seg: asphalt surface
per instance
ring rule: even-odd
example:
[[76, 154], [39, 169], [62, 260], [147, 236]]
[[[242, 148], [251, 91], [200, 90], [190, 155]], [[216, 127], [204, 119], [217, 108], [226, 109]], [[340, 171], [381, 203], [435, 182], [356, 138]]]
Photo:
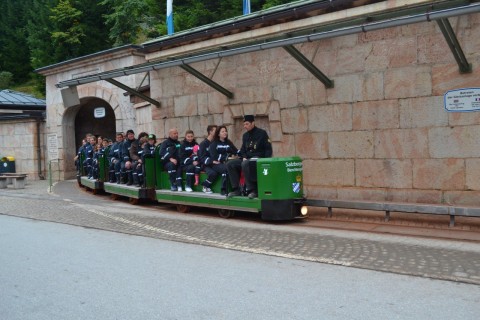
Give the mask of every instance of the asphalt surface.
[[112, 201], [106, 196], [95, 196], [78, 187], [75, 180], [58, 182], [50, 192], [46, 181], [32, 181], [23, 189], [18, 190], [9, 188], [0, 190], [0, 214], [61, 223], [161, 239], [197, 244], [259, 254], [366, 269], [474, 284], [480, 284], [480, 244], [475, 241], [464, 241], [363, 232], [308, 227], [305, 222], [283, 223], [261, 223], [257, 220], [230, 219], [226, 220], [217, 217], [213, 214], [178, 214], [170, 207], [157, 204], [146, 206], [131, 205], [126, 201]]

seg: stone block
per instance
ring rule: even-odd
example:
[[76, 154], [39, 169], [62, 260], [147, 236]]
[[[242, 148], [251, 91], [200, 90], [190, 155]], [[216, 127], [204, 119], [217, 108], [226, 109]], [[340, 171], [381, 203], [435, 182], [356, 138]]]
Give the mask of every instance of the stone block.
[[304, 132], [308, 125], [308, 112], [306, 108], [295, 108], [293, 109], [287, 109], [281, 110], [281, 118], [282, 128], [284, 133], [291, 133]]
[[387, 190], [378, 188], [367, 188], [369, 189], [361, 188], [350, 187], [348, 188], [342, 188], [337, 191], [338, 195], [338, 199], [343, 200], [371, 201], [385, 201], [386, 191]]
[[195, 95], [189, 95], [185, 96], [175, 97], [173, 100], [174, 109], [175, 115], [176, 117], [189, 116], [193, 116], [198, 114], [197, 105], [197, 96]]
[[[317, 132], [344, 131], [352, 130], [352, 104], [337, 104], [335, 105], [331, 105], [312, 107], [308, 107], [308, 131]], [[283, 121], [283, 114], [282, 119]]]
[[474, 206], [478, 207], [479, 206], [480, 192], [478, 191], [445, 191], [443, 194], [443, 202], [452, 205], [459, 205]]
[[430, 33], [428, 34], [419, 35], [416, 37], [418, 50], [417, 55], [419, 64], [427, 64], [450, 63], [454, 63], [455, 59], [452, 54], [446, 41], [442, 33]]
[[432, 95], [432, 77], [429, 67], [418, 67], [408, 67], [393, 69], [387, 69], [385, 72], [385, 98], [390, 99], [415, 97]]
[[354, 186], [355, 181], [354, 160], [303, 160], [304, 174], [304, 180], [306, 185], [313, 186], [329, 186], [331, 187], [336, 186]]
[[253, 116], [257, 115], [256, 110], [256, 104], [254, 103], [246, 103], [242, 105], [243, 111], [242, 115], [248, 115], [246, 114], [255, 115]]
[[270, 125], [270, 132], [269, 136], [271, 141], [274, 142], [281, 142], [283, 138], [283, 134], [281, 124], [280, 122], [271, 122]]
[[383, 159], [382, 160], [368, 159], [357, 159], [355, 162], [355, 182], [357, 187], [378, 188], [412, 188], [412, 165], [411, 160]]
[[360, 101], [364, 101], [363, 92], [363, 78], [361, 74], [350, 74], [346, 75], [338, 76], [333, 79], [335, 83], [335, 87], [327, 90], [327, 101], [329, 104], [340, 103], [348, 103]]
[[287, 82], [273, 87], [273, 99], [279, 102], [281, 110], [282, 109], [297, 107], [299, 103], [297, 91], [297, 87], [295, 82]]
[[347, 50], [338, 50], [336, 57], [336, 69], [335, 76], [341, 75], [362, 72], [365, 70], [365, 64], [364, 62], [372, 50], [372, 43], [359, 43], [358, 45]]
[[441, 203], [442, 196], [442, 192], [439, 190], [431, 190], [409, 189], [386, 189], [386, 201], [398, 202], [417, 203]]
[[368, 73], [364, 74], [364, 78], [362, 91], [362, 95], [365, 101], [374, 100], [384, 100], [384, 77], [383, 72], [374, 72], [372, 73]]
[[480, 139], [478, 138], [480, 135], [480, 126], [475, 126], [443, 127], [430, 128], [428, 132], [429, 148], [431, 158], [473, 158], [480, 157]]
[[298, 102], [303, 105], [307, 106], [316, 105], [321, 105], [326, 103], [326, 91], [325, 87], [322, 82], [315, 78], [316, 79], [310, 80], [301, 80], [297, 82], [298, 96]]
[[475, 125], [479, 125], [480, 123], [480, 112], [449, 112], [447, 113], [448, 119], [448, 124], [452, 126], [458, 126]]
[[[455, 63], [450, 63], [448, 64], [440, 64], [432, 66], [432, 85], [433, 89], [432, 94], [438, 96], [443, 96], [447, 91], [460, 88], [478, 87], [478, 79], [479, 75], [478, 72], [474, 72], [465, 74], [459, 74], [459, 66]], [[474, 65], [472, 70], [477, 70], [478, 66]]]
[[229, 102], [227, 97], [219, 92], [215, 91], [211, 92], [208, 92], [208, 110], [210, 114], [220, 114], [224, 112], [225, 107]]
[[443, 106], [443, 97], [438, 96], [436, 97], [423, 97], [400, 100], [400, 128], [415, 128], [439, 126], [448, 126], [448, 115]]
[[[294, 141], [295, 141], [294, 135], [290, 134], [284, 134], [281, 142], [272, 142], [273, 156], [276, 157], [285, 157], [292, 156], [292, 146], [294, 145]], [[240, 139], [240, 143], [236, 144], [236, 145], [240, 146], [241, 142], [241, 140]], [[305, 173], [305, 168], [304, 171]]]
[[465, 163], [463, 159], [413, 159], [413, 187], [420, 189], [452, 190], [462, 190], [465, 186]]
[[399, 128], [399, 115], [398, 100], [384, 100], [382, 101], [377, 101], [361, 102], [353, 104], [353, 123], [352, 121], [353, 130], [371, 130], [380, 129]]
[[274, 100], [275, 101], [271, 101], [268, 111], [269, 113], [268, 112], [269, 121], [280, 121], [281, 119], [280, 105], [278, 101]]
[[332, 132], [328, 134], [328, 154], [330, 158], [349, 158], [353, 159], [364, 158], [373, 158], [374, 154], [373, 136], [374, 135], [372, 131], [352, 131], [350, 132]]
[[323, 159], [328, 158], [328, 144], [327, 140], [328, 134], [326, 133], [300, 133], [295, 135], [295, 154], [299, 156], [303, 159]]
[[337, 199], [337, 188], [335, 187], [325, 187], [313, 186], [307, 185], [309, 186], [304, 186], [304, 195], [309, 199], [328, 199], [333, 200]]
[[465, 186], [467, 190], [480, 190], [480, 159], [466, 159], [465, 162], [466, 170], [465, 174], [466, 178], [466, 186]]
[[391, 130], [384, 130], [376, 131], [374, 136], [375, 146], [375, 158], [390, 158], [394, 159], [423, 158], [429, 158], [428, 129], [393, 129]]
[[205, 115], [209, 114], [209, 111], [208, 106], [209, 108], [208, 99], [208, 94], [206, 93], [200, 93], [198, 94], [197, 95], [197, 106], [198, 114], [201, 115]]

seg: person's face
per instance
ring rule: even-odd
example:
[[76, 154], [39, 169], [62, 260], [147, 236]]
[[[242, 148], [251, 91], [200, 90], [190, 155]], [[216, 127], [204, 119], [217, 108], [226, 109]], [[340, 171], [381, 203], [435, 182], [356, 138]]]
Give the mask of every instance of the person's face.
[[123, 141], [123, 135], [117, 135], [116, 137], [116, 141], [119, 142]]
[[186, 141], [191, 142], [193, 141], [194, 137], [194, 135], [190, 133], [188, 134], [187, 134], [185, 138], [186, 138]]
[[228, 136], [228, 130], [227, 132], [226, 128], [221, 128], [220, 132], [219, 133], [219, 137], [221, 140], [225, 140]]
[[134, 140], [135, 138], [135, 137], [134, 133], [128, 133], [127, 137], [129, 141], [130, 140]]
[[246, 131], [248, 131], [252, 130], [254, 126], [254, 122], [245, 121], [243, 125]]
[[150, 145], [155, 145], [155, 140], [153, 139], [149, 139], [148, 142]]
[[90, 137], [90, 144], [95, 145], [96, 144], [95, 137]]
[[212, 137], [213, 137], [217, 129], [217, 127], [213, 127], [209, 133], [209, 136]]
[[169, 133], [169, 137], [173, 140], [178, 140], [178, 130], [171, 130]]
[[98, 137], [97, 141], [98, 143], [98, 144], [102, 145], [103, 143], [103, 138], [102, 137]]
[[102, 143], [102, 144], [104, 147], [108, 146], [108, 141], [107, 140], [103, 140]]

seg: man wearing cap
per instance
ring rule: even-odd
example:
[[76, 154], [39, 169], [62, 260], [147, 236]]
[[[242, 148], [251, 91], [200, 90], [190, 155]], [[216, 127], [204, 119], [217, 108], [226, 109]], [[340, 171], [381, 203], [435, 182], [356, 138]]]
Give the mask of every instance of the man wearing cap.
[[272, 148], [270, 140], [266, 131], [255, 126], [254, 117], [253, 115], [244, 115], [244, 127], [246, 130], [242, 137], [242, 145], [240, 151], [240, 158], [231, 160], [227, 162], [227, 168], [230, 181], [233, 190], [228, 195], [229, 197], [241, 195], [239, 183], [240, 181], [240, 172], [243, 170], [248, 196], [251, 199], [258, 197], [256, 173], [256, 159], [261, 158], [267, 158], [272, 156]]

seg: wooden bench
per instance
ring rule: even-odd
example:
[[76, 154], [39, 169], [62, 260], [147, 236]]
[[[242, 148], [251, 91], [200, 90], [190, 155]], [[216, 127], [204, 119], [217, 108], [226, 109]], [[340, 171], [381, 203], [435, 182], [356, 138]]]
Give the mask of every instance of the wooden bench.
[[353, 209], [360, 210], [385, 211], [385, 220], [387, 223], [390, 219], [390, 213], [395, 212], [418, 213], [423, 214], [450, 215], [450, 227], [453, 227], [455, 223], [455, 216], [480, 217], [480, 207], [472, 207], [456, 205], [429, 204], [413, 203], [380, 202], [360, 201], [336, 200], [318, 200], [312, 199], [307, 201], [306, 205], [317, 207], [324, 207], [328, 208], [328, 217], [331, 217], [333, 212], [333, 208]]
[[18, 189], [24, 189], [25, 187], [26, 179], [27, 175], [26, 174], [16, 175], [7, 174], [4, 174], [0, 175], [0, 189], [8, 188], [7, 187], [8, 184], [13, 184], [13, 188]]

